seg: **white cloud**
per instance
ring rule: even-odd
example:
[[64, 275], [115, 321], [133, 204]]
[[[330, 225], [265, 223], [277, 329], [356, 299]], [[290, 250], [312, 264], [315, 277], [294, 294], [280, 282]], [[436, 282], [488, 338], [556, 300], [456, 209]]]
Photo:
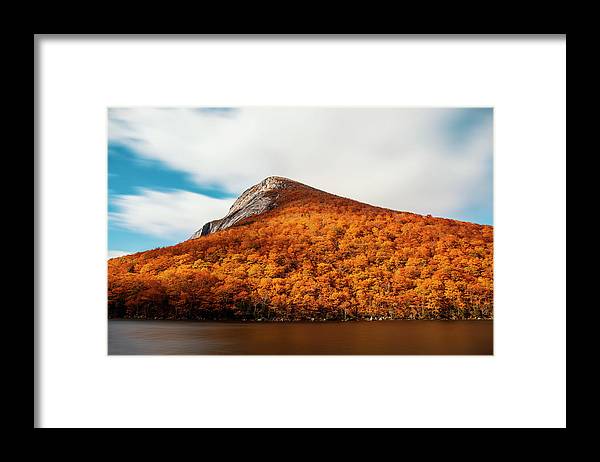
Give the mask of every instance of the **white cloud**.
[[[491, 121], [474, 130], [459, 144], [449, 142], [447, 135], [448, 122], [458, 114], [456, 110], [430, 109], [394, 109], [244, 108], [229, 114], [216, 115], [191, 109], [110, 109], [109, 139], [131, 146], [140, 156], [161, 161], [172, 168], [190, 173], [199, 185], [219, 185], [235, 195], [269, 175], [284, 176], [336, 194], [389, 208], [450, 217], [456, 212], [491, 199], [490, 175], [492, 148]], [[207, 213], [219, 209], [221, 202], [214, 202], [197, 195], [177, 193], [177, 205], [165, 196], [147, 193], [141, 197], [128, 196], [120, 204], [128, 209], [118, 216], [123, 223], [141, 222], [141, 214], [157, 213], [162, 216], [145, 216], [155, 233], [169, 233], [174, 225], [178, 230], [197, 228], [210, 219], [220, 218], [224, 213]], [[130, 212], [138, 214], [138, 218], [129, 217]], [[151, 199], [159, 202], [151, 205]]]
[[121, 195], [113, 197], [113, 204], [117, 211], [109, 214], [111, 224], [134, 231], [149, 235], [171, 239], [182, 240], [187, 238], [205, 223], [214, 219], [223, 217], [233, 203], [233, 199], [217, 199], [194, 193], [180, 190], [165, 192], [142, 189], [139, 195]]
[[115, 258], [131, 254], [132, 252], [125, 251], [121, 250], [109, 250], [108, 253], [108, 259]]

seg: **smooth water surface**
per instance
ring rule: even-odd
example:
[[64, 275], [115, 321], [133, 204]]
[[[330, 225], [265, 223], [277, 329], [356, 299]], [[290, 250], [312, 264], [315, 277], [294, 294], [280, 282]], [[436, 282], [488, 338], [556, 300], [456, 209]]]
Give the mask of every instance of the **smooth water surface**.
[[218, 322], [131, 320], [114, 320], [108, 320], [108, 354], [113, 355], [489, 355], [493, 354], [493, 320], [452, 321], [428, 321], [318, 322]]

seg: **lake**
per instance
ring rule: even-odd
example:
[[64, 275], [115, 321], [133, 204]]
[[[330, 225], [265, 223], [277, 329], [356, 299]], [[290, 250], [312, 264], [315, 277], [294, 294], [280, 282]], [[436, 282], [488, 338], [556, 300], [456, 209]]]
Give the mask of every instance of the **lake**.
[[115, 355], [489, 355], [493, 354], [493, 320], [452, 321], [422, 320], [411, 321], [307, 322], [230, 322], [151, 320], [120, 320], [110, 319], [108, 323], [108, 355]]

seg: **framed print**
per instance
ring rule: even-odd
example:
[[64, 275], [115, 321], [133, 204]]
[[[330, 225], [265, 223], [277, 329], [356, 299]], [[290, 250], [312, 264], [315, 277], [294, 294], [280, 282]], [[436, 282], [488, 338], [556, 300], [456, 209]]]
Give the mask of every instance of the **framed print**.
[[415, 428], [566, 427], [566, 36], [168, 36], [38, 35], [34, 37], [34, 185], [35, 191], [34, 428], [168, 427], [172, 428], [365, 427]]

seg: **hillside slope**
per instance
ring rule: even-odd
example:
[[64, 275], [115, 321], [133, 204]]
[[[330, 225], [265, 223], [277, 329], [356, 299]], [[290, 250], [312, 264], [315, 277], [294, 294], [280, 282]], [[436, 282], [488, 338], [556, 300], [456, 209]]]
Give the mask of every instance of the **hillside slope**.
[[384, 209], [336, 196], [284, 178], [270, 177], [243, 193], [225, 218], [208, 223], [188, 240], [176, 245], [108, 260], [108, 309], [110, 318], [187, 319], [259, 319], [263, 320], [342, 319], [491, 319], [493, 315], [493, 227]]

